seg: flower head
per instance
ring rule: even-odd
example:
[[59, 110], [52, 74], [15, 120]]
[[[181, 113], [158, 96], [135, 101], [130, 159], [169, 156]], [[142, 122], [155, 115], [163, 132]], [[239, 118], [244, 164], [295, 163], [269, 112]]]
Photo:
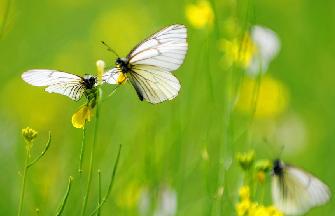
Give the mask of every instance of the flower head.
[[239, 194], [240, 200], [235, 206], [235, 210], [238, 216], [283, 216], [283, 214], [276, 208], [272, 206], [265, 206], [256, 202], [252, 201], [250, 198], [250, 190], [249, 186], [242, 186], [239, 191]]
[[[285, 85], [280, 81], [273, 78], [269, 76], [264, 76], [259, 84], [256, 79], [246, 78], [241, 85], [240, 94], [238, 100], [236, 104], [236, 109], [243, 113], [249, 114], [253, 112], [253, 109], [255, 109], [255, 116], [259, 118], [267, 118], [276, 117], [285, 111], [288, 105], [288, 92]], [[255, 99], [255, 91], [258, 87], [258, 94]], [[253, 100], [257, 99], [257, 101]]]
[[280, 49], [280, 42], [279, 38], [275, 32], [270, 29], [260, 26], [257, 25], [252, 27], [251, 32], [252, 41], [255, 43], [257, 49], [255, 55], [254, 55], [250, 65], [248, 68], [248, 73], [251, 75], [256, 75], [260, 73], [264, 74], [267, 70], [270, 63], [273, 59], [278, 53]]
[[236, 158], [240, 165], [243, 170], [249, 170], [252, 165], [254, 161], [255, 156], [255, 152], [253, 150], [249, 150], [251, 151], [240, 153], [242, 152], [237, 153]]
[[228, 66], [235, 64], [240, 67], [243, 68], [247, 68], [251, 63], [253, 57], [256, 51], [256, 46], [249, 34], [245, 34], [243, 38], [241, 40], [236, 38], [235, 38], [231, 40], [227, 40], [225, 39], [221, 40], [220, 45], [221, 50], [225, 53], [224, 59], [224, 63]]
[[37, 137], [38, 133], [37, 131], [29, 127], [25, 127], [27, 128], [22, 129], [22, 134], [24, 138], [27, 143], [30, 143]]
[[73, 114], [72, 119], [72, 125], [76, 128], [84, 128], [85, 124], [91, 120], [93, 113], [93, 108], [89, 104], [85, 104], [87, 105], [82, 106], [77, 112]]
[[213, 22], [214, 18], [214, 14], [212, 8], [210, 4], [207, 0], [200, 0], [195, 4], [191, 4], [187, 5], [186, 10], [186, 16], [192, 26], [199, 29], [204, 28], [207, 26], [211, 26]]

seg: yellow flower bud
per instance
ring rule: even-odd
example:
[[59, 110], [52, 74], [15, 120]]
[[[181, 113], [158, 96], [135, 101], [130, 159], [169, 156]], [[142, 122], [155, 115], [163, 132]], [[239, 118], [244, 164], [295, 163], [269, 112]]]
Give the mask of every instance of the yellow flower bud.
[[102, 82], [102, 77], [104, 72], [105, 66], [105, 62], [103, 60], [99, 60], [96, 62], [97, 70], [97, 76], [98, 84], [100, 85]]
[[22, 134], [26, 142], [30, 143], [31, 142], [37, 137], [38, 133], [38, 132], [33, 129], [29, 127], [25, 127], [27, 128], [22, 129]]
[[242, 152], [237, 153], [236, 158], [243, 170], [249, 170], [252, 165], [254, 161], [255, 156], [255, 152], [252, 150], [247, 152], [241, 153]]

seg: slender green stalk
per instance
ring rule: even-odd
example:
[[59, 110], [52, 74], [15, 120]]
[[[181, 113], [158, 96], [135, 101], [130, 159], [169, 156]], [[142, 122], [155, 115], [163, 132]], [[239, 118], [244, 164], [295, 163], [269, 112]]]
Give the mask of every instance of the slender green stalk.
[[101, 99], [101, 91], [100, 87], [98, 87], [97, 92], [96, 113], [96, 117], [94, 129], [94, 136], [90, 154], [89, 169], [88, 177], [88, 181], [86, 190], [86, 194], [84, 195], [84, 199], [83, 201], [81, 214], [82, 216], [84, 215], [86, 211], [88, 198], [90, 191], [92, 179], [92, 175], [94, 166], [95, 150], [97, 140], [99, 120], [100, 105]]
[[11, 2], [11, 0], [8, 0], [7, 3], [6, 8], [4, 12], [3, 18], [0, 31], [0, 39], [1, 39], [5, 31], [5, 29], [6, 27], [9, 14]]
[[29, 163], [30, 155], [31, 155], [32, 141], [26, 143], [26, 156], [25, 161], [23, 174], [21, 186], [20, 200], [19, 203], [18, 214], [19, 216], [22, 215], [23, 199], [24, 199], [25, 191], [26, 179], [27, 173], [30, 167], [31, 167], [43, 157], [49, 148], [51, 141], [51, 133], [49, 130], [49, 137], [47, 142], [45, 146], [43, 151], [33, 160]]
[[79, 166], [78, 170], [79, 174], [82, 174], [83, 171], [82, 168], [83, 159], [85, 150], [86, 142], [86, 121], [85, 123], [85, 127], [84, 125], [82, 136], [82, 140], [80, 154], [79, 162]]
[[43, 157], [49, 148], [50, 147], [51, 139], [51, 132], [49, 131], [48, 141], [47, 142], [45, 146], [43, 151], [31, 162], [27, 165], [27, 169], [34, 165], [37, 162]]
[[117, 156], [114, 164], [111, 178], [110, 183], [109, 185], [106, 193], [102, 200], [95, 210], [94, 210], [88, 215], [93, 216], [96, 212], [100, 211], [101, 208], [107, 200], [111, 192], [114, 182], [116, 174], [119, 161], [121, 150], [122, 145], [119, 145], [119, 148]]
[[71, 177], [70, 175], [67, 188], [65, 195], [61, 204], [57, 211], [56, 215], [59, 216], [63, 213], [68, 197], [70, 192], [73, 179], [72, 175]]
[[[100, 206], [101, 202], [101, 171], [99, 168], [98, 173], [98, 206]], [[100, 216], [100, 209], [99, 207], [97, 214], [97, 216]]]
[[22, 215], [22, 211], [23, 203], [25, 192], [26, 179], [28, 168], [28, 161], [30, 156], [30, 152], [31, 148], [30, 147], [32, 143], [28, 143], [27, 145], [26, 152], [25, 162], [24, 167], [22, 180], [21, 187], [20, 199], [19, 204], [18, 216]]

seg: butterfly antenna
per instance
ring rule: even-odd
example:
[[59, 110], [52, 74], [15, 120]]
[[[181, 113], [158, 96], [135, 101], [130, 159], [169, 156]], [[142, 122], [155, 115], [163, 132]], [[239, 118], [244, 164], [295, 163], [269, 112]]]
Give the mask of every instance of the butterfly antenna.
[[103, 41], [100, 42], [105, 46], [106, 46], [107, 50], [108, 51], [112, 52], [114, 54], [119, 58], [119, 55], [107, 44]]

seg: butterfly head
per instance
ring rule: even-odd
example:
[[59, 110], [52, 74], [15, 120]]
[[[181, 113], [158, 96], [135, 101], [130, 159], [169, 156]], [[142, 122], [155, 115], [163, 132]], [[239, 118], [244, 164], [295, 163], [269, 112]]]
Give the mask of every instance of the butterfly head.
[[87, 90], [88, 89], [92, 89], [96, 85], [97, 81], [96, 77], [91, 75], [85, 75], [83, 79], [83, 82]]
[[115, 62], [116, 67], [122, 71], [123, 73], [127, 73], [130, 70], [128, 64], [128, 59], [126, 58], [117, 58]]
[[275, 161], [274, 159], [272, 173], [274, 175], [281, 176], [283, 174], [284, 166], [285, 166], [283, 162], [281, 160], [277, 159]]

